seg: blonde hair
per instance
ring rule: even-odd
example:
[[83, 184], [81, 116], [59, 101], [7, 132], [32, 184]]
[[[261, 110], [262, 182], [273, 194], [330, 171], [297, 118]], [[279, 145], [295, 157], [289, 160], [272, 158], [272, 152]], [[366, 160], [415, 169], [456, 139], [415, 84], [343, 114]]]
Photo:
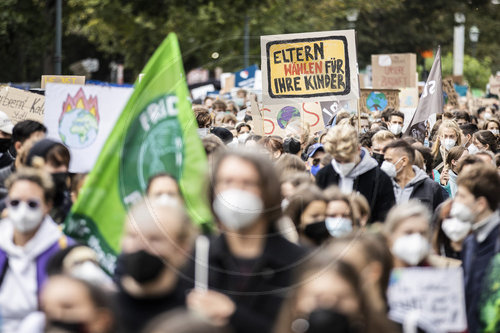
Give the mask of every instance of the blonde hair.
[[374, 134], [372, 138], [372, 142], [376, 141], [379, 142], [383, 141], [394, 140], [396, 139], [395, 135], [391, 132], [387, 130], [380, 130]]
[[428, 208], [419, 201], [415, 199], [412, 199], [405, 203], [403, 203], [393, 207], [389, 212], [387, 216], [386, 220], [384, 224], [384, 228], [386, 235], [390, 235], [404, 222], [408, 219], [414, 217], [421, 217], [425, 219], [430, 222], [431, 214]]
[[22, 167], [8, 177], [5, 182], [5, 186], [9, 192], [13, 186], [16, 182], [25, 180], [33, 183], [39, 186], [43, 190], [45, 203], [51, 203], [53, 198], [54, 192], [54, 184], [52, 179], [50, 175], [46, 172], [42, 170], [28, 167]]
[[[444, 120], [439, 127], [437, 136], [436, 141], [432, 148], [432, 155], [435, 159], [436, 158], [440, 151], [441, 141], [440, 143], [440, 138], [445, 128], [448, 128], [453, 129], [457, 137], [456, 146], [460, 146], [462, 141], [462, 132], [458, 125], [455, 121], [451, 120]], [[445, 158], [445, 156], [443, 156], [443, 161]]]
[[358, 151], [359, 145], [358, 136], [356, 131], [353, 126], [347, 125], [338, 125], [329, 130], [325, 138], [325, 142], [324, 146], [326, 151], [330, 154], [336, 159], [349, 160]]

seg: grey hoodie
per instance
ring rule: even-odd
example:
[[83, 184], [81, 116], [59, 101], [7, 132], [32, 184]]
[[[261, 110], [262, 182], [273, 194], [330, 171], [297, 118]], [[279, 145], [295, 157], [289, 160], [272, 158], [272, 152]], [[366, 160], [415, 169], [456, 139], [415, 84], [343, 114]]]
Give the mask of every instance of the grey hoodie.
[[401, 188], [399, 184], [393, 179], [392, 179], [396, 203], [399, 204], [409, 201], [411, 195], [413, 191], [413, 187], [418, 183], [430, 177], [422, 170], [416, 166], [412, 166], [415, 173], [415, 177], [407, 183], [405, 187]]
[[351, 193], [353, 188], [354, 180], [357, 177], [378, 166], [377, 162], [369, 153], [365, 148], [361, 148], [361, 159], [359, 163], [344, 177], [337, 167], [334, 160], [332, 160], [332, 166], [339, 175], [339, 187], [343, 193]]

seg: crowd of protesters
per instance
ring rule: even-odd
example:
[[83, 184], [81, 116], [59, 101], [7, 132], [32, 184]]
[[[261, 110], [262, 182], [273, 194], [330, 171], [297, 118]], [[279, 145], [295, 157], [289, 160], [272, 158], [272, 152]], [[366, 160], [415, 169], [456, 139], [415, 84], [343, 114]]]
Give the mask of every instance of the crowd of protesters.
[[[29, 119], [13, 125], [5, 114], [0, 112], [0, 259], [0, 327], [2, 332], [82, 332], [99, 333], [122, 332], [294, 332], [405, 332], [405, 318], [390, 316], [387, 292], [391, 271], [396, 268], [421, 267], [462, 267], [468, 332], [486, 332], [486, 327], [500, 328], [500, 305], [488, 318], [481, 314], [481, 294], [493, 287], [485, 277], [500, 250], [500, 157], [499, 112], [497, 103], [469, 112], [465, 107], [440, 113], [422, 143], [403, 134], [404, 114], [394, 109], [362, 116], [340, 112], [324, 132], [312, 133], [308, 124], [299, 122], [297, 131], [286, 137], [258, 135], [250, 111], [249, 95], [242, 89], [232, 101], [210, 98], [193, 102], [193, 110], [208, 159], [208, 173], [206, 177], [207, 195], [216, 225], [209, 234], [208, 265], [208, 289], [196, 288], [197, 260], [196, 236], [208, 230], [198, 230], [187, 213], [182, 192], [175, 178], [165, 172], [150, 178], [144, 199], [129, 209], [115, 272], [104, 272], [94, 250], [64, 235], [61, 226], [85, 181], [86, 174], [69, 174], [70, 153], [64, 145], [46, 138], [45, 126]], [[414, 332], [438, 332], [425, 318], [418, 318]]]

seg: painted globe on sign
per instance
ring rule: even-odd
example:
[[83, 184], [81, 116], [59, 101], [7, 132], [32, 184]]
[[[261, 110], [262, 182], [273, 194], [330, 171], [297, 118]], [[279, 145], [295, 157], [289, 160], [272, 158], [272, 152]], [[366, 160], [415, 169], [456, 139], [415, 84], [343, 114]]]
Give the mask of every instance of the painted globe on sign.
[[83, 149], [91, 145], [96, 140], [98, 132], [98, 122], [95, 116], [87, 110], [83, 109], [73, 109], [68, 112], [64, 112], [59, 122], [59, 135], [64, 144], [65, 144], [71, 148]]
[[288, 124], [293, 120], [297, 118], [301, 119], [300, 118], [300, 113], [299, 109], [293, 106], [287, 106], [282, 108], [279, 112], [277, 116], [277, 122], [280, 127], [280, 128], [285, 129]]
[[369, 111], [382, 111], [387, 107], [388, 103], [387, 98], [385, 94], [381, 92], [370, 92], [366, 100], [366, 105]]

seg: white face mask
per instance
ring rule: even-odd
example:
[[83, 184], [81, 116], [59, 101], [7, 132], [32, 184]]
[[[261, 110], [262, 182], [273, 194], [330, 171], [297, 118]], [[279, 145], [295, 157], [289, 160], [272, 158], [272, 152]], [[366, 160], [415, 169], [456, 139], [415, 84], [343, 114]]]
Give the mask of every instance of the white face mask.
[[325, 220], [325, 224], [327, 229], [332, 237], [336, 237], [336, 238], [344, 236], [348, 234], [353, 230], [352, 226], [352, 222], [350, 219], [341, 217], [339, 218], [331, 217], [327, 217]]
[[332, 163], [338, 172], [340, 173], [341, 177], [346, 177], [354, 168], [356, 164], [355, 162], [343, 163], [339, 163], [334, 159], [333, 158]]
[[462, 203], [455, 201], [454, 201], [452, 205], [452, 207], [450, 211], [450, 216], [464, 222], [473, 222], [475, 218], [475, 215], [469, 207]]
[[202, 138], [206, 137], [209, 133], [209, 128], [198, 128], [197, 131], [200, 138]]
[[489, 131], [496, 136], [498, 136], [500, 132], [499, 131], [498, 129], [493, 129]]
[[397, 175], [399, 171], [401, 171], [402, 167], [400, 170], [397, 170], [395, 165], [402, 159], [400, 158], [396, 163], [392, 163], [387, 161], [384, 161], [381, 166], [381, 170], [385, 172], [390, 178], [395, 178]]
[[289, 205], [289, 200], [286, 198], [284, 198], [281, 202], [281, 206], [283, 213]]
[[243, 133], [238, 136], [238, 141], [240, 144], [244, 144], [248, 137], [250, 136], [249, 133]]
[[389, 128], [390, 131], [395, 135], [399, 135], [402, 131], [402, 126], [399, 124], [391, 124]]
[[445, 219], [442, 224], [442, 229], [445, 234], [448, 238], [454, 242], [457, 242], [464, 239], [468, 234], [471, 230], [472, 226], [470, 222], [464, 222], [456, 218], [451, 218], [449, 219]]
[[428, 240], [418, 233], [407, 235], [397, 238], [392, 247], [392, 251], [393, 255], [404, 261], [406, 263], [412, 266], [419, 264], [428, 254], [430, 248]]
[[456, 140], [455, 139], [447, 138], [442, 141], [442, 146], [448, 151], [455, 146], [456, 142]]
[[484, 113], [483, 118], [486, 120], [490, 120], [492, 118], [492, 114], [490, 113]]
[[22, 233], [26, 233], [32, 231], [39, 226], [43, 218], [44, 214], [40, 206], [33, 208], [29, 206], [26, 202], [20, 201], [17, 206], [13, 206], [9, 205], [8, 210], [8, 216], [9, 220], [13, 223], [15, 229]]
[[222, 192], [218, 193], [213, 203], [213, 208], [215, 213], [222, 224], [231, 230], [237, 231], [245, 228], [253, 224], [262, 214], [264, 206], [262, 200], [255, 194], [239, 189], [230, 189]]
[[475, 154], [480, 151], [479, 150], [474, 144], [473, 144], [470, 144], [468, 148], [467, 147], [469, 154]]

